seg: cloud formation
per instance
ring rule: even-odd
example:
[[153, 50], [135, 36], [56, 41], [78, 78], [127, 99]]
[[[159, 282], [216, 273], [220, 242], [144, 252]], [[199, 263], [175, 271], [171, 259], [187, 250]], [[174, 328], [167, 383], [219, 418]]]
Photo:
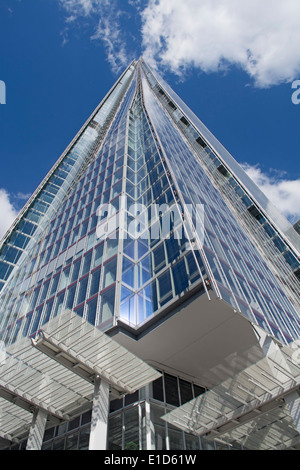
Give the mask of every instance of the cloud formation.
[[90, 34], [91, 40], [101, 40], [103, 43], [107, 59], [113, 72], [117, 73], [126, 66], [133, 59], [128, 56], [126, 46], [126, 32], [122, 30], [119, 20], [123, 13], [118, 7], [116, 0], [58, 0], [60, 5], [66, 13], [66, 28], [64, 32], [64, 43], [67, 42], [67, 36], [71, 27], [76, 25], [78, 21], [82, 18], [89, 20], [93, 23], [92, 30]]
[[[300, 0], [184, 0], [103, 0], [57, 0], [66, 14], [66, 26], [67, 30], [81, 18], [91, 21], [91, 40], [102, 40], [111, 69], [118, 72], [132, 60], [142, 54], [151, 66], [170, 70], [176, 74], [183, 76], [185, 71], [191, 67], [209, 73], [228, 70], [232, 65], [244, 70], [258, 87], [267, 87], [294, 80], [300, 73], [300, 30], [299, 26], [300, 8]], [[140, 31], [131, 29], [119, 19], [136, 14], [140, 19]], [[130, 49], [136, 49], [134, 58], [130, 53]], [[141, 42], [141, 48], [135, 45]]]
[[257, 185], [279, 210], [293, 224], [300, 219], [300, 179], [292, 180], [285, 178], [284, 175], [276, 172], [273, 174], [268, 174], [262, 171], [258, 164], [254, 166], [247, 163], [241, 165], [248, 175]]
[[9, 195], [5, 189], [0, 189], [0, 240], [12, 224], [14, 221], [18, 213], [11, 201]]
[[144, 55], [152, 64], [161, 63], [177, 74], [181, 74], [191, 66], [208, 73], [226, 69], [233, 65], [242, 69], [253, 79], [256, 86], [265, 87], [291, 81], [300, 73], [300, 30], [299, 26], [300, 10], [300, 0], [225, 0], [149, 0], [147, 7], [142, 12], [143, 27], [142, 28]]

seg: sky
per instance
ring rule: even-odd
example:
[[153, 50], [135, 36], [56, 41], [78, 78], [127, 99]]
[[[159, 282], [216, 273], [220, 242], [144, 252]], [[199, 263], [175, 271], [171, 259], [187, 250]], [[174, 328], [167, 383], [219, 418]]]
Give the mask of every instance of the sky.
[[169, 84], [241, 165], [284, 215], [294, 224], [300, 217], [300, 0], [42, 0], [0, 0], [0, 122], [0, 237], [5, 233], [20, 210], [81, 127], [129, 63], [141, 56], [164, 77]]

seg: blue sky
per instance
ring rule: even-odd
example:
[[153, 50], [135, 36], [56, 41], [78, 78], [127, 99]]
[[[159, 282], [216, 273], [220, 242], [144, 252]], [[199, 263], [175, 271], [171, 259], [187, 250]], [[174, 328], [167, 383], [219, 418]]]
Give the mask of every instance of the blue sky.
[[0, 237], [9, 226], [17, 213], [126, 66], [133, 59], [143, 55], [153, 67], [157, 68], [171, 86], [248, 172], [284, 214], [293, 222], [300, 218], [300, 106], [292, 103], [292, 83], [300, 77], [300, 4], [298, 0], [203, 0], [84, 0], [0, 0], [0, 79], [6, 84], [6, 105], [0, 105], [0, 148], [1, 162], [0, 185]]

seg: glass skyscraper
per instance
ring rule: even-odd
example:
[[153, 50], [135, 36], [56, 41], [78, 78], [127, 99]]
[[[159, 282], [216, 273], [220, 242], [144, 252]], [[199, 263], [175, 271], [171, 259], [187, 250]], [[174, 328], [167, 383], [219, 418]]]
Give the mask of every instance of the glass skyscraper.
[[[250, 179], [234, 159], [156, 72], [141, 59], [132, 62], [90, 117], [34, 193], [2, 240], [0, 251], [0, 339], [7, 349], [27, 337], [34, 337], [49, 321], [70, 309], [96, 328], [106, 333], [162, 372], [162, 377], [145, 389], [111, 401], [108, 449], [190, 449], [223, 447], [181, 430], [161, 419], [162, 415], [196, 397], [247, 365], [251, 354], [256, 355], [255, 329], [262, 330], [278, 344], [286, 346], [300, 337], [299, 305], [300, 265], [299, 258], [300, 238], [294, 229]], [[87, 448], [90, 414], [86, 412], [55, 428], [51, 426], [45, 433], [44, 448]], [[235, 361], [220, 366], [225, 357], [232, 358], [235, 353]]]

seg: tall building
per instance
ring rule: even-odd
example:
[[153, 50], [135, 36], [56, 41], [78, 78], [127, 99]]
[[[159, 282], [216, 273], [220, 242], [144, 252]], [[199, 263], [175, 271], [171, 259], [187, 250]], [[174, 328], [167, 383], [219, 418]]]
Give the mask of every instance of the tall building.
[[293, 226], [297, 233], [300, 234], [300, 220], [298, 220]]
[[[0, 434], [4, 447], [25, 448], [34, 409], [47, 409], [43, 430], [43, 449], [88, 449], [93, 401], [90, 389], [83, 384], [89, 370], [96, 374], [97, 361], [85, 354], [88, 343], [95, 353], [105, 337], [120, 347], [116, 363], [109, 363], [103, 373], [111, 387], [107, 449], [164, 449], [265, 448], [298, 447], [300, 424], [294, 411], [299, 399], [300, 370], [298, 366], [300, 250], [300, 237], [226, 150], [157, 73], [151, 70], [142, 58], [131, 63], [90, 117], [34, 193], [2, 240], [0, 251], [0, 328], [3, 353], [0, 368]], [[121, 367], [122, 351], [128, 351], [132, 360], [127, 379], [131, 385], [118, 387], [118, 380], [110, 381], [110, 371]], [[148, 379], [140, 382], [134, 360], [141, 360]], [[68, 339], [60, 333], [60, 318], [68, 321]], [[77, 360], [71, 366], [67, 354], [76, 350]], [[81, 367], [81, 376], [72, 382], [69, 376]], [[69, 382], [62, 382], [64, 366]], [[59, 387], [65, 390], [56, 401]], [[135, 387], [130, 381], [130, 376], [136, 376]], [[18, 383], [18, 370], [24, 373]], [[53, 385], [53, 394], [45, 395]]]

